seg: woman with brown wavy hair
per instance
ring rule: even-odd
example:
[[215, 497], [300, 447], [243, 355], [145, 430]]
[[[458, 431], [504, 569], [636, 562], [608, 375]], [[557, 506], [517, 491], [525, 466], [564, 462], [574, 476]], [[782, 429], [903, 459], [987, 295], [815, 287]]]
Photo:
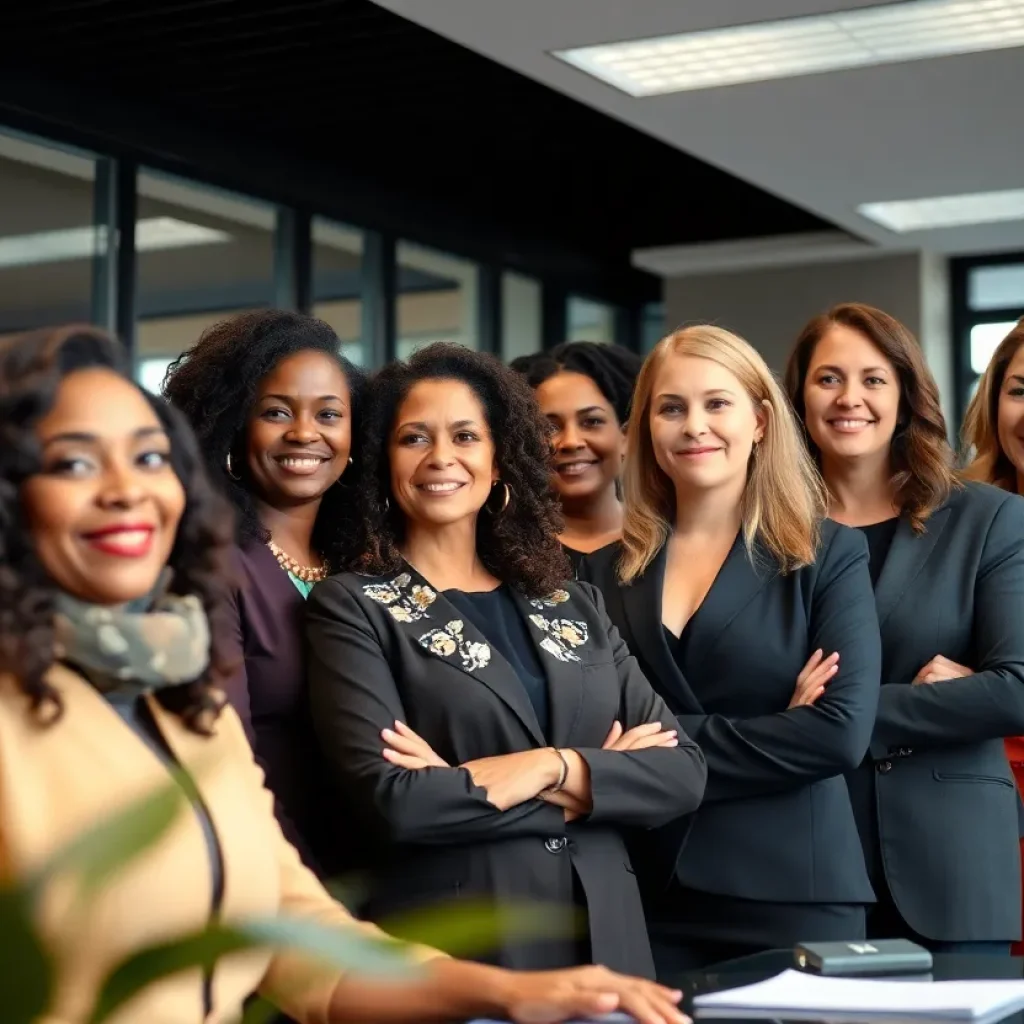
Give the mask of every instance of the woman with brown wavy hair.
[[649, 893], [646, 908], [660, 978], [668, 980], [693, 967], [802, 941], [852, 939], [864, 934], [865, 904], [872, 900], [843, 773], [860, 762], [866, 750], [877, 702], [880, 653], [864, 540], [853, 531], [824, 520], [825, 494], [784, 394], [756, 349], [740, 338], [715, 326], [699, 325], [671, 333], [649, 354], [639, 376], [628, 434], [623, 541], [586, 559], [581, 574], [602, 588], [610, 616], [686, 732], [698, 742], [708, 762], [706, 799], [694, 815], [653, 837], [637, 867]]
[[[966, 413], [962, 435], [970, 460], [964, 472], [966, 478], [989, 483], [1015, 494], [1024, 494], [1024, 318], [1008, 334], [996, 349], [980, 381]], [[1024, 794], [1024, 736], [1005, 739], [1007, 753], [1020, 793]], [[1024, 943], [1016, 943], [1013, 949], [1014, 956], [1024, 952]], [[1022, 866], [1024, 868], [1024, 835], [1021, 836]]]
[[361, 444], [356, 569], [318, 585], [308, 604], [308, 646], [314, 719], [335, 783], [359, 805], [358, 827], [377, 841], [367, 914], [377, 920], [459, 897], [512, 903], [540, 901], [551, 908], [551, 934], [544, 942], [526, 942], [504, 934], [494, 959], [506, 966], [546, 968], [593, 962], [645, 976], [653, 974], [644, 918], [622, 833], [664, 824], [695, 809], [704, 789], [705, 763], [626, 650], [593, 588], [566, 581], [569, 566], [558, 540], [557, 498], [547, 486], [551, 453], [546, 426], [526, 380], [492, 356], [437, 343], [381, 371], [369, 386]]
[[1024, 729], [1024, 501], [983, 483], [958, 484], [936, 385], [914, 336], [900, 322], [880, 310], [860, 304], [843, 304], [812, 320], [801, 333], [788, 362], [786, 385], [829, 490], [829, 515], [860, 530], [867, 539], [883, 648], [883, 672], [878, 714], [867, 758], [847, 778], [878, 903], [869, 916], [869, 937], [909, 937], [939, 951], [1005, 952], [1021, 931], [1017, 799], [1001, 740]]
[[[280, 914], [382, 941], [383, 933], [357, 921], [325, 891], [283, 838], [239, 718], [215, 687], [232, 669], [223, 595], [232, 532], [231, 513], [210, 486], [196, 441], [180, 415], [133, 384], [118, 346], [92, 327], [73, 327], [0, 342], [0, 792], [0, 878], [36, 890], [32, 902], [54, 985], [41, 1021], [80, 1024], [92, 1019], [98, 991], [119, 963], [146, 950], [164, 963], [166, 945], [216, 922], [230, 926]], [[211, 965], [181, 968], [134, 995], [108, 1021], [218, 1024], [239, 1019], [243, 1001], [255, 987], [301, 1022], [335, 1024], [490, 1018], [552, 1022], [621, 1009], [646, 1024], [683, 1024], [676, 993], [595, 967], [557, 973], [515, 974], [418, 950], [419, 970], [388, 978], [339, 971], [293, 951], [228, 950]], [[75, 878], [54, 868], [53, 856], [91, 827], [166, 789], [174, 775], [181, 784], [183, 806], [177, 818], [145, 851], [84, 898], [75, 899]]]

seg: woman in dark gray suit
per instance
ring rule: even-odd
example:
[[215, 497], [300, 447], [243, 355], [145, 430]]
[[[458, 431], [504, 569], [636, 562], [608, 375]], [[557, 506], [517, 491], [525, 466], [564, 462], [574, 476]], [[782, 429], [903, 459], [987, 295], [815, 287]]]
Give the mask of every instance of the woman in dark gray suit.
[[940, 951], [1005, 952], [1021, 930], [1017, 797], [1002, 740], [1024, 730], [1024, 500], [982, 483], [957, 484], [937, 388], [915, 339], [903, 325], [877, 308], [846, 303], [815, 319], [805, 327], [788, 362], [787, 385], [829, 489], [831, 518], [859, 529], [867, 538], [883, 647], [883, 672], [878, 714], [866, 761], [847, 776], [878, 904], [869, 917], [869, 937], [908, 937]]
[[494, 957], [503, 966], [546, 968], [593, 962], [649, 978], [654, 972], [637, 885], [621, 833], [665, 824], [696, 809], [705, 785], [704, 760], [649, 685], [609, 620], [594, 589], [566, 581], [568, 562], [558, 543], [559, 517], [548, 483], [550, 448], [541, 414], [526, 382], [496, 359], [452, 345], [434, 345], [381, 371], [369, 387], [361, 449], [360, 519], [354, 542], [358, 569], [318, 585], [307, 608], [310, 685], [316, 730], [336, 784], [359, 801], [359, 813], [345, 824], [374, 843], [377, 855], [366, 910], [375, 919], [457, 899], [547, 904], [550, 915], [550, 938], [534, 943], [505, 934]]

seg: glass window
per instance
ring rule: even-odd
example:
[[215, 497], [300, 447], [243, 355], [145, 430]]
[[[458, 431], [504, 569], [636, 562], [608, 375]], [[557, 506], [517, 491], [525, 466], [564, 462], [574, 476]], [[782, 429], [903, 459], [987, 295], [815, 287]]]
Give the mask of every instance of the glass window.
[[397, 274], [397, 358], [406, 359], [417, 349], [436, 341], [452, 341], [476, 350], [478, 346], [477, 314], [478, 308], [478, 276], [476, 264], [406, 242], [400, 242], [396, 248]]
[[653, 302], [643, 305], [641, 316], [641, 353], [645, 354], [651, 351], [667, 334], [665, 308], [663, 303]]
[[567, 313], [567, 341], [592, 341], [612, 344], [615, 340], [615, 311], [611, 306], [574, 296], [570, 296]]
[[93, 260], [104, 255], [106, 234], [94, 224], [95, 159], [53, 147], [15, 134], [0, 134], [0, 334], [92, 319]]
[[1016, 325], [1016, 321], [974, 324], [970, 332], [970, 345], [971, 367], [973, 372], [978, 375], [984, 372], [996, 349], [1002, 341]]
[[971, 309], [977, 311], [1024, 308], [1024, 263], [1017, 263], [977, 267], [970, 270], [968, 280], [968, 304]]
[[316, 216], [312, 223], [313, 259], [313, 314], [331, 325], [342, 342], [341, 352], [356, 366], [368, 366], [370, 357], [364, 346], [362, 335], [362, 273], [363, 235], [360, 231]]
[[274, 206], [150, 172], [140, 172], [138, 179], [138, 206], [136, 232], [137, 266], [137, 376], [144, 386], [158, 386], [168, 363], [197, 340], [202, 331], [217, 321], [249, 309], [274, 305]]
[[502, 276], [502, 340], [501, 345], [502, 357], [507, 363], [521, 356], [530, 355], [542, 349], [542, 291], [539, 281], [511, 272], [505, 272]]

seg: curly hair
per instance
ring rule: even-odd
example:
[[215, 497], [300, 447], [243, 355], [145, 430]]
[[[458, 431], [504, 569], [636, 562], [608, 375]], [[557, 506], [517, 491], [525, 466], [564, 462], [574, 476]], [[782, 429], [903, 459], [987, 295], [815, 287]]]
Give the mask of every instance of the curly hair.
[[[56, 721], [64, 711], [60, 693], [45, 680], [54, 662], [54, 612], [57, 588], [38, 559], [21, 505], [21, 489], [26, 480], [42, 470], [42, 459], [35, 429], [53, 406], [63, 378], [80, 369], [107, 368], [129, 380], [124, 353], [116, 342], [96, 328], [74, 325], [15, 336], [0, 346], [0, 671], [14, 676], [37, 714], [48, 709], [47, 722]], [[168, 564], [173, 572], [172, 591], [199, 596], [210, 619], [213, 639], [210, 668], [201, 680], [159, 691], [161, 704], [180, 716], [193, 731], [208, 733], [225, 700], [216, 685], [229, 676], [235, 666], [224, 648], [225, 599], [232, 531], [230, 510], [208, 482], [196, 442], [183, 418], [158, 398], [143, 392], [170, 438], [172, 467], [185, 489], [187, 502]]]
[[[284, 359], [304, 351], [322, 352], [335, 360], [345, 376], [350, 390], [352, 440], [356, 442], [365, 374], [340, 354], [340, 340], [327, 323], [300, 313], [273, 309], [253, 311], [219, 322], [207, 329], [194, 346], [173, 361], [163, 381], [163, 395], [185, 414], [197, 436], [212, 478], [222, 483], [223, 490], [237, 511], [238, 539], [266, 543], [270, 534], [260, 521], [255, 496], [244, 478], [236, 481], [226, 473], [226, 462], [230, 453], [234, 466], [245, 466], [244, 448], [247, 423], [261, 381]], [[312, 538], [313, 547], [334, 571], [344, 565], [352, 530], [352, 495], [357, 493], [358, 473], [356, 459], [343, 478], [344, 487], [331, 487], [323, 496]]]
[[577, 373], [590, 378], [614, 410], [620, 425], [627, 423], [637, 378], [644, 360], [639, 355], [620, 346], [588, 342], [564, 342], [548, 352], [517, 358], [509, 367], [524, 375], [531, 388], [535, 390], [552, 377], [561, 372]]
[[399, 570], [402, 560], [399, 548], [403, 532], [401, 512], [390, 498], [389, 443], [401, 403], [417, 383], [427, 380], [457, 380], [469, 386], [481, 402], [495, 447], [495, 459], [501, 481], [508, 485], [510, 497], [506, 509], [490, 514], [486, 508], [477, 520], [477, 552], [486, 569], [496, 577], [534, 598], [550, 594], [570, 575], [568, 560], [557, 538], [563, 526], [558, 500], [549, 489], [551, 453], [545, 421], [525, 380], [492, 356], [449, 343], [434, 343], [415, 353], [408, 361], [389, 364], [374, 377], [367, 390], [360, 452], [362, 482], [356, 501], [358, 513], [353, 548], [355, 554], [348, 568], [377, 576]]
[[893, 365], [898, 375], [901, 393], [896, 429], [890, 443], [891, 483], [894, 489], [896, 505], [917, 533], [923, 533], [928, 517], [940, 507], [959, 484], [954, 473], [954, 457], [940, 403], [938, 386], [926, 364], [920, 347], [913, 335], [902, 323], [883, 311], [861, 303], [844, 303], [813, 319], [805, 326], [788, 358], [785, 376], [787, 393], [804, 427], [808, 446], [820, 468], [820, 454], [806, 430], [806, 412], [803, 391], [815, 347], [834, 324], [844, 326], [865, 336]]

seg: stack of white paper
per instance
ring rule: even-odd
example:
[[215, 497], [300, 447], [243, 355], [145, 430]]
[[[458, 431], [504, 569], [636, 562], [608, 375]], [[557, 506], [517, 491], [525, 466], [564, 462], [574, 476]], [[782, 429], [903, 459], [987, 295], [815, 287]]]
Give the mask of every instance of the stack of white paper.
[[1024, 1008], [1024, 980], [983, 980], [928, 982], [829, 977], [788, 970], [766, 981], [734, 989], [695, 997], [695, 1015], [700, 1018], [770, 1018], [875, 1024], [883, 1021], [912, 1022], [933, 1021], [990, 1024]]

